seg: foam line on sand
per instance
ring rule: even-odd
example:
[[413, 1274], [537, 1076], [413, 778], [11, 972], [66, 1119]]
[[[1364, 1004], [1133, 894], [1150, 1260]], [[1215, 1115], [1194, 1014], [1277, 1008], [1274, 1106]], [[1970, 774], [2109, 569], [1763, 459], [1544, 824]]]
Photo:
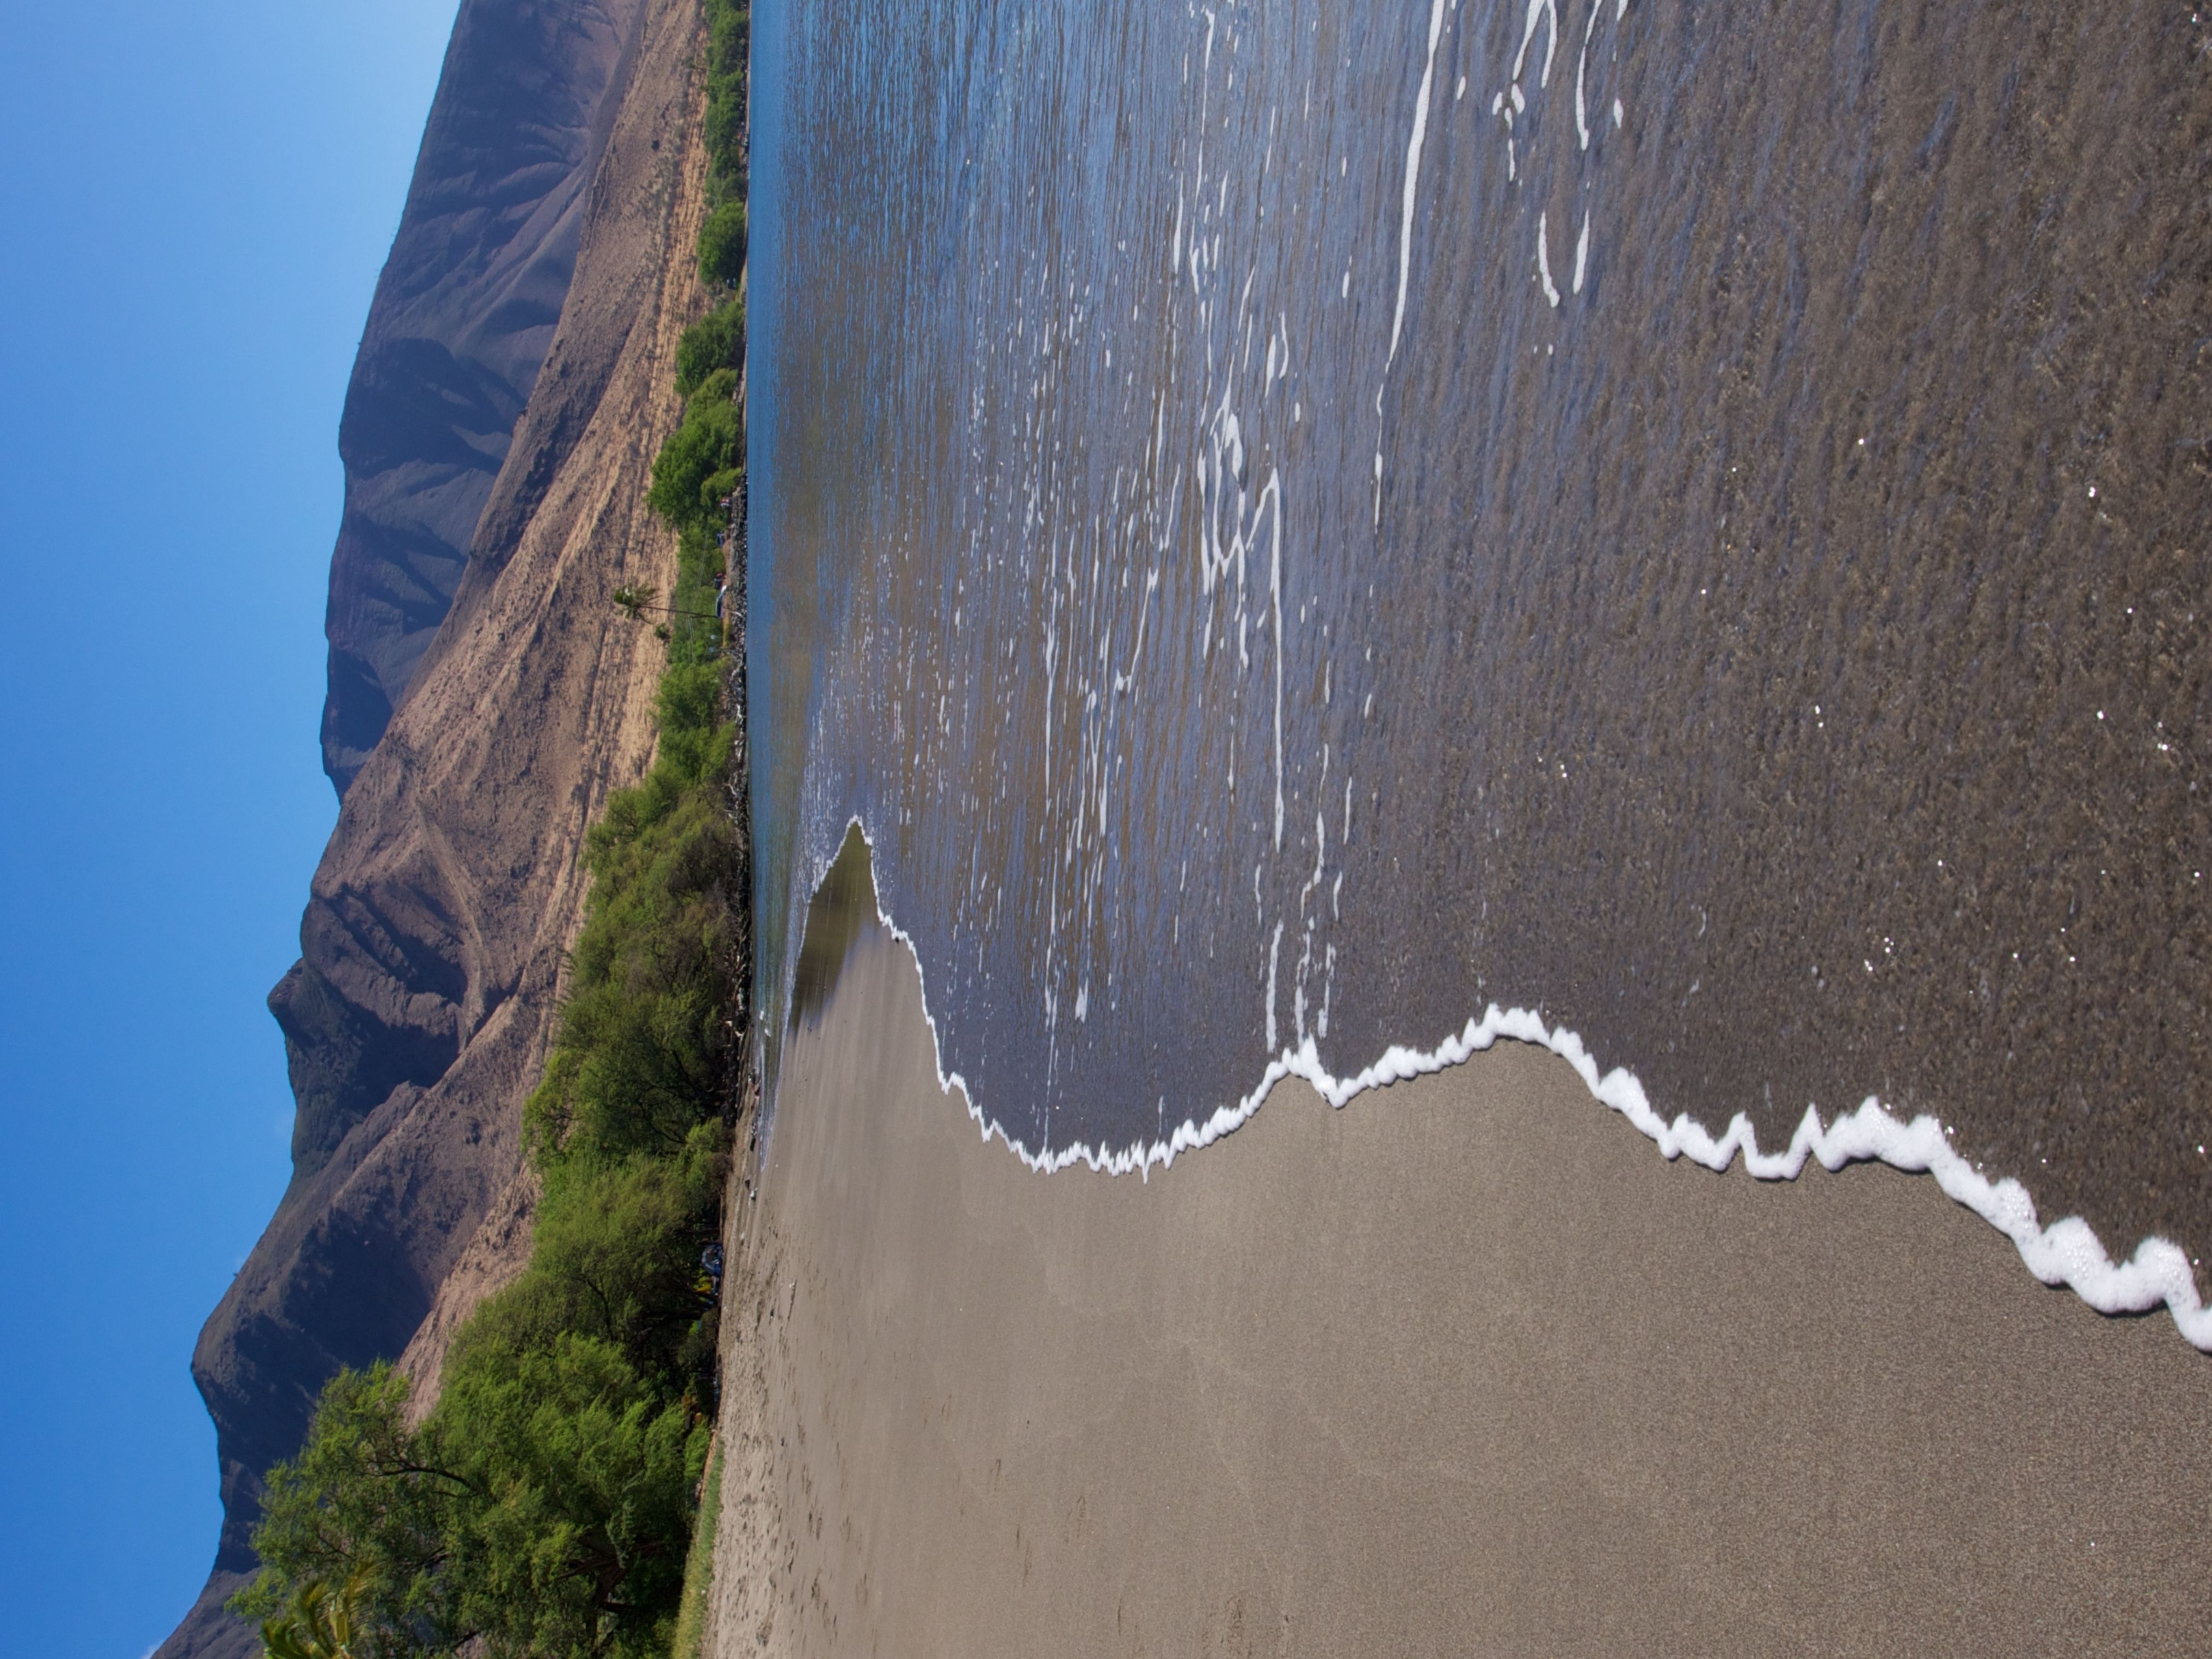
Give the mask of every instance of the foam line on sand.
[[[2183, 1337], [2197, 1349], [2212, 1352], [2212, 1310], [2201, 1300], [2191, 1262], [2179, 1246], [2164, 1237], [2147, 1237], [2126, 1260], [2115, 1261], [2085, 1219], [2071, 1216], [2042, 1226], [2028, 1190], [2012, 1176], [1993, 1180], [1952, 1146], [1946, 1127], [1930, 1114], [1900, 1121], [1874, 1096], [1825, 1125], [1809, 1104], [1786, 1148], [1762, 1152], [1750, 1119], [1739, 1112], [1717, 1138], [1685, 1113], [1666, 1121], [1653, 1108], [1639, 1079], [1624, 1066], [1602, 1073], [1579, 1035], [1563, 1025], [1550, 1027], [1535, 1010], [1496, 1005], [1429, 1050], [1391, 1044], [1375, 1062], [1346, 1078], [1322, 1066], [1313, 1037], [1279, 1050], [1250, 1093], [1200, 1121], [1187, 1119], [1163, 1137], [1116, 1150], [1083, 1144], [1034, 1151], [986, 1112], [959, 1073], [946, 1069], [936, 1012], [929, 1006], [927, 973], [912, 938], [884, 912], [877, 900], [878, 923], [912, 954], [924, 988], [924, 1006], [940, 1086], [958, 1092], [984, 1139], [998, 1138], [1030, 1169], [1048, 1174], [1079, 1164], [1098, 1172], [1140, 1175], [1228, 1135], [1251, 1118], [1279, 1081], [1300, 1078], [1338, 1109], [1367, 1091], [1462, 1063], [1504, 1038], [1547, 1048], [1571, 1066], [1596, 1100], [1621, 1115], [1671, 1159], [1685, 1157], [1715, 1171], [1725, 1170], [1740, 1153], [1749, 1173], [1760, 1180], [1794, 1180], [1811, 1158], [1832, 1172], [1853, 1162], [1878, 1161], [1905, 1172], [1931, 1174], [1942, 1191], [2010, 1238], [2030, 1272], [2045, 1285], [2067, 1286], [2100, 1314], [2136, 1314], [2166, 1307]], [[874, 852], [873, 840], [856, 817], [852, 822]]]

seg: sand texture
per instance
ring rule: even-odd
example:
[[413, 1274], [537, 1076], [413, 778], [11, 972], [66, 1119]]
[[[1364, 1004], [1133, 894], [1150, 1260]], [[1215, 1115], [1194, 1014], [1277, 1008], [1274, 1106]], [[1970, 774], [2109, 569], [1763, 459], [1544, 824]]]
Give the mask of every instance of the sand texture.
[[1333, 1112], [1300, 1085], [1280, 1088], [1249, 1126], [1150, 1179], [1029, 1173], [939, 1087], [917, 972], [903, 945], [866, 927], [822, 1010], [790, 1038], [757, 1203], [736, 1193], [746, 1300], [729, 1314], [723, 1432], [733, 1449], [719, 1549], [715, 1653], [792, 1655], [2153, 1654], [2197, 1651], [2212, 1609], [2212, 1368], [2160, 1319], [2109, 1320], [2032, 1280], [2005, 1240], [1922, 1179], [1868, 1165], [1772, 1185], [1667, 1162], [1551, 1055], [1514, 1044]]

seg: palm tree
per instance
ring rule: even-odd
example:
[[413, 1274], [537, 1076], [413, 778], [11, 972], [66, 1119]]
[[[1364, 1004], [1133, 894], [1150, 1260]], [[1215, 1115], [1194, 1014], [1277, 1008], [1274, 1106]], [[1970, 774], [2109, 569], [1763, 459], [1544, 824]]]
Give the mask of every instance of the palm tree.
[[325, 1583], [311, 1580], [298, 1592], [291, 1614], [264, 1622], [261, 1628], [265, 1659], [370, 1659], [366, 1648], [356, 1649], [356, 1637], [367, 1634], [361, 1607], [365, 1592], [364, 1574], [358, 1570], [333, 1598]]
[[625, 585], [614, 590], [611, 596], [616, 605], [634, 621], [642, 620], [644, 611], [653, 611], [671, 617], [685, 617], [708, 621], [718, 621], [714, 612], [694, 611], [659, 603], [656, 588], [649, 585]]
[[646, 609], [661, 609], [657, 605], [657, 590], [650, 586], [626, 585], [616, 589], [611, 597], [615, 604], [634, 620], [639, 619], [641, 611]]

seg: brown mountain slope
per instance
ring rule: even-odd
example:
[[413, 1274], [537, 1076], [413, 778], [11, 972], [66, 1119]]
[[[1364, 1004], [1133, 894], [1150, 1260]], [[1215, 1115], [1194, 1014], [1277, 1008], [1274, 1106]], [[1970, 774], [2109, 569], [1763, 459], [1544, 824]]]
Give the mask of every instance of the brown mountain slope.
[[477, 522], [556, 330], [575, 264], [585, 203], [638, 40], [642, 0], [464, 0], [459, 11], [395, 240], [378, 284], [349, 387], [338, 439], [346, 481], [345, 505], [332, 562], [328, 613], [329, 684], [322, 727], [325, 768], [343, 795], [380, 736], [454, 598]]
[[648, 762], [660, 647], [610, 602], [626, 580], [672, 586], [674, 543], [643, 506], [653, 454], [678, 417], [672, 356], [681, 328], [705, 307], [691, 265], [702, 204], [696, 10], [690, 0], [644, 0], [641, 30], [584, 206], [576, 268], [551, 347], [492, 495], [453, 607], [382, 739], [347, 794], [302, 922], [302, 958], [272, 993], [298, 1100], [293, 1180], [265, 1233], [202, 1333], [192, 1368], [217, 1428], [226, 1519], [214, 1571], [200, 1601], [159, 1653], [165, 1659], [252, 1654], [257, 1644], [220, 1603], [253, 1564], [248, 1540], [263, 1471], [298, 1447], [320, 1385], [338, 1366], [399, 1356], [422, 1326], [458, 1262], [469, 1261], [434, 1326], [441, 1330], [514, 1267], [526, 1238], [527, 1191], [520, 1182], [519, 1109], [542, 1064], [562, 958], [581, 913], [583, 833], [610, 790], [635, 780]]

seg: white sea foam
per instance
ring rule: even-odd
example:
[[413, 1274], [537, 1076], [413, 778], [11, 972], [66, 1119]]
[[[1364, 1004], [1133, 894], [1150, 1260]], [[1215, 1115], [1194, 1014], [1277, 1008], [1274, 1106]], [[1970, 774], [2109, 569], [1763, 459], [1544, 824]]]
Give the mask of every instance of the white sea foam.
[[[1435, 63], [1445, 11], [1444, 0], [1433, 0], [1427, 38], [1427, 54], [1413, 118], [1402, 191], [1401, 239], [1398, 284], [1389, 356], [1394, 361], [1400, 340], [1407, 305], [1410, 271], [1411, 244]], [[1548, 0], [1533, 0], [1533, 6]]]
[[1600, 9], [1594, 4], [1586, 23], [1584, 37], [1577, 61], [1576, 81], [1575, 116], [1580, 147], [1583, 150], [1588, 150], [1590, 137], [1585, 110], [1585, 88], [1586, 68], [1590, 43]]
[[[915, 940], [878, 907], [878, 922], [915, 957], [940, 1087], [957, 1092], [985, 1140], [996, 1137], [1030, 1170], [1048, 1174], [1080, 1164], [1100, 1173], [1142, 1173], [1222, 1139], [1251, 1119], [1279, 1082], [1298, 1077], [1339, 1109], [1363, 1093], [1462, 1063], [1504, 1038], [1547, 1048], [1571, 1065], [1598, 1102], [1619, 1113], [1672, 1159], [1683, 1157], [1715, 1171], [1725, 1170], [1740, 1154], [1748, 1172], [1761, 1180], [1795, 1179], [1810, 1158], [1832, 1172], [1850, 1163], [1877, 1160], [1905, 1171], [1932, 1174], [1940, 1189], [2006, 1234], [2034, 1277], [2047, 1285], [2069, 1286], [2091, 1307], [2107, 1315], [2147, 1312], [2164, 1305], [2185, 1340], [2212, 1352], [2212, 1308], [2201, 1302], [2188, 1257], [2179, 1246], [2160, 1237], [2142, 1239], [2129, 1259], [2115, 1262], [2086, 1221], [2071, 1216], [2042, 1227], [2025, 1186], [2010, 1177], [1992, 1181], [1953, 1148], [1941, 1121], [1927, 1114], [1900, 1121], [1872, 1096], [1826, 1125], [1809, 1105], [1786, 1148], [1762, 1152], [1748, 1115], [1738, 1113], [1717, 1138], [1684, 1113], [1667, 1121], [1652, 1108], [1640, 1080], [1623, 1066], [1602, 1073], [1579, 1036], [1564, 1026], [1551, 1027], [1536, 1011], [1490, 1005], [1485, 1013], [1425, 1051], [1394, 1044], [1364, 1070], [1345, 1078], [1324, 1068], [1311, 1036], [1275, 1054], [1251, 1092], [1201, 1121], [1187, 1120], [1156, 1139], [1116, 1150], [1078, 1144], [1034, 1152], [985, 1111], [960, 1073], [946, 1071], [937, 1015], [928, 1006], [927, 978]], [[1273, 1027], [1274, 988], [1270, 974], [1268, 1025]], [[875, 841], [854, 817], [872, 851]]]
[[1548, 22], [1549, 31], [1547, 50], [1537, 84], [1546, 88], [1559, 42], [1559, 26], [1555, 0], [1528, 0], [1522, 37], [1511, 71], [1516, 109], [1522, 106], [1518, 86], [1538, 25]]
[[1432, 0], [1424, 70], [1416, 99], [1407, 146], [1406, 169], [1402, 185], [1401, 216], [1397, 288], [1389, 345], [1376, 396], [1376, 447], [1374, 458], [1374, 520], [1380, 525], [1383, 469], [1382, 449], [1383, 398], [1401, 336], [1408, 298], [1412, 238], [1415, 222], [1419, 183], [1437, 51], [1445, 14], [1444, 0]]

